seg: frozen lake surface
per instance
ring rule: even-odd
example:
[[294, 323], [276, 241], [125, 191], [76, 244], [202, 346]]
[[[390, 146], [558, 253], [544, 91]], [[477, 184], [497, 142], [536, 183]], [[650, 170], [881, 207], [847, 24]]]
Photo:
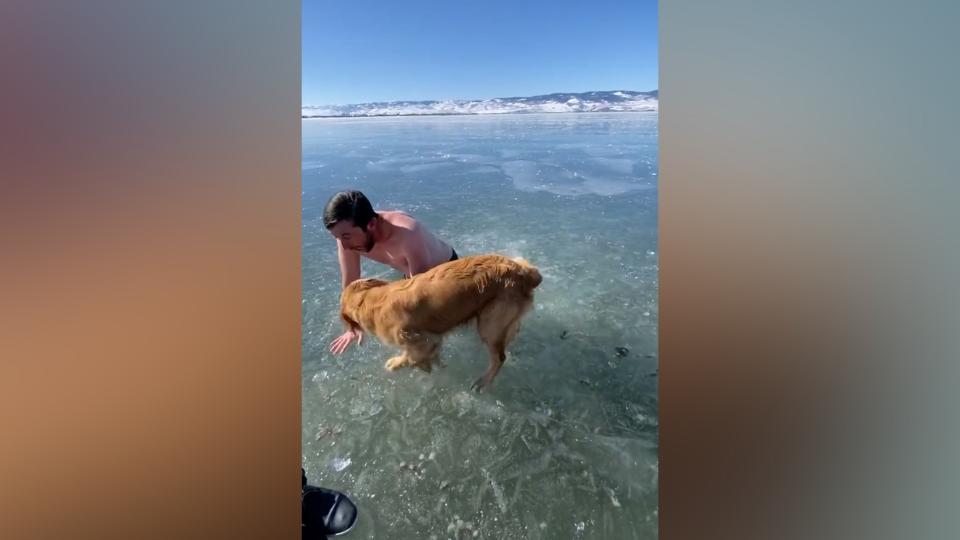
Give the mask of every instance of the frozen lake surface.
[[[359, 504], [361, 516], [351, 538], [620, 539], [657, 537], [658, 460], [657, 341], [658, 285], [657, 230], [657, 113], [602, 113], [303, 120], [303, 379], [302, 412], [303, 461], [310, 483], [345, 491]], [[451, 244], [461, 256], [492, 252], [523, 256], [540, 269], [545, 280], [536, 292], [536, 301], [491, 388], [480, 395], [469, 391], [470, 384], [487, 367], [487, 354], [471, 326], [458, 330], [445, 341], [441, 356], [447, 367], [429, 374], [408, 369], [389, 374], [382, 366], [393, 350], [369, 336], [339, 357], [328, 353], [329, 343], [344, 330], [337, 316], [340, 282], [334, 242], [321, 223], [322, 206], [335, 191], [353, 188], [365, 192], [376, 208], [406, 210]], [[389, 268], [364, 260], [363, 276], [401, 277]]]

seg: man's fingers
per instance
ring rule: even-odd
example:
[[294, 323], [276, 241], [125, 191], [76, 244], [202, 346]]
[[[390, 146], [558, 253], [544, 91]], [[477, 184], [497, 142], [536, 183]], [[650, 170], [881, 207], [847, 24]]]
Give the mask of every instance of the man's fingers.
[[345, 351], [348, 347], [353, 337], [350, 333], [346, 335], [342, 335], [335, 339], [333, 343], [331, 344], [330, 351], [335, 354], [339, 354]]
[[358, 345], [362, 342], [363, 332], [351, 330], [335, 339], [330, 346], [330, 351], [335, 354], [339, 354], [343, 352], [348, 348], [356, 337]]

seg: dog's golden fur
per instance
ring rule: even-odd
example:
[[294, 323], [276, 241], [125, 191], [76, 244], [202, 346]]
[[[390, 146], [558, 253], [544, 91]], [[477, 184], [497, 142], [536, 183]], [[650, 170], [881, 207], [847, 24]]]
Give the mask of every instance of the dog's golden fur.
[[408, 279], [392, 282], [375, 279], [357, 280], [344, 289], [341, 298], [341, 316], [348, 325], [361, 328], [385, 342], [403, 348], [403, 353], [388, 360], [385, 367], [392, 371], [404, 366], [417, 367], [429, 372], [437, 359], [440, 345], [444, 334], [465, 323], [476, 320], [478, 333], [490, 352], [490, 367], [473, 385], [478, 391], [490, 384], [505, 360], [505, 349], [517, 334], [521, 320], [533, 305], [533, 291], [542, 281], [538, 269], [521, 259], [512, 259], [498, 255], [479, 255], [448, 262]]

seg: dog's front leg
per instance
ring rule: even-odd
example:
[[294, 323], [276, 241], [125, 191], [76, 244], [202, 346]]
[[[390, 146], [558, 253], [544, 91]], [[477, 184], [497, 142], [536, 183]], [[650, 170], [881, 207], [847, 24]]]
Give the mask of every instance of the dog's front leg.
[[420, 334], [416, 340], [408, 343], [406, 350], [407, 359], [410, 365], [418, 368], [426, 372], [432, 372], [433, 364], [438, 361], [438, 355], [441, 341], [441, 337], [431, 334]]
[[385, 368], [390, 371], [394, 371], [400, 368], [405, 366], [409, 363], [409, 359], [408, 352], [405, 350], [402, 354], [389, 358], [385, 364]]

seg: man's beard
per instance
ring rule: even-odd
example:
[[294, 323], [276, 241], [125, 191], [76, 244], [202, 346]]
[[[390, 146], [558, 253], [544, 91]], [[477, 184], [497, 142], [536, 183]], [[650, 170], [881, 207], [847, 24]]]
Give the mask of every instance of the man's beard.
[[374, 239], [372, 234], [367, 236], [367, 239], [365, 245], [362, 249], [366, 252], [370, 252], [373, 247], [374, 247], [375, 243], [375, 239]]

